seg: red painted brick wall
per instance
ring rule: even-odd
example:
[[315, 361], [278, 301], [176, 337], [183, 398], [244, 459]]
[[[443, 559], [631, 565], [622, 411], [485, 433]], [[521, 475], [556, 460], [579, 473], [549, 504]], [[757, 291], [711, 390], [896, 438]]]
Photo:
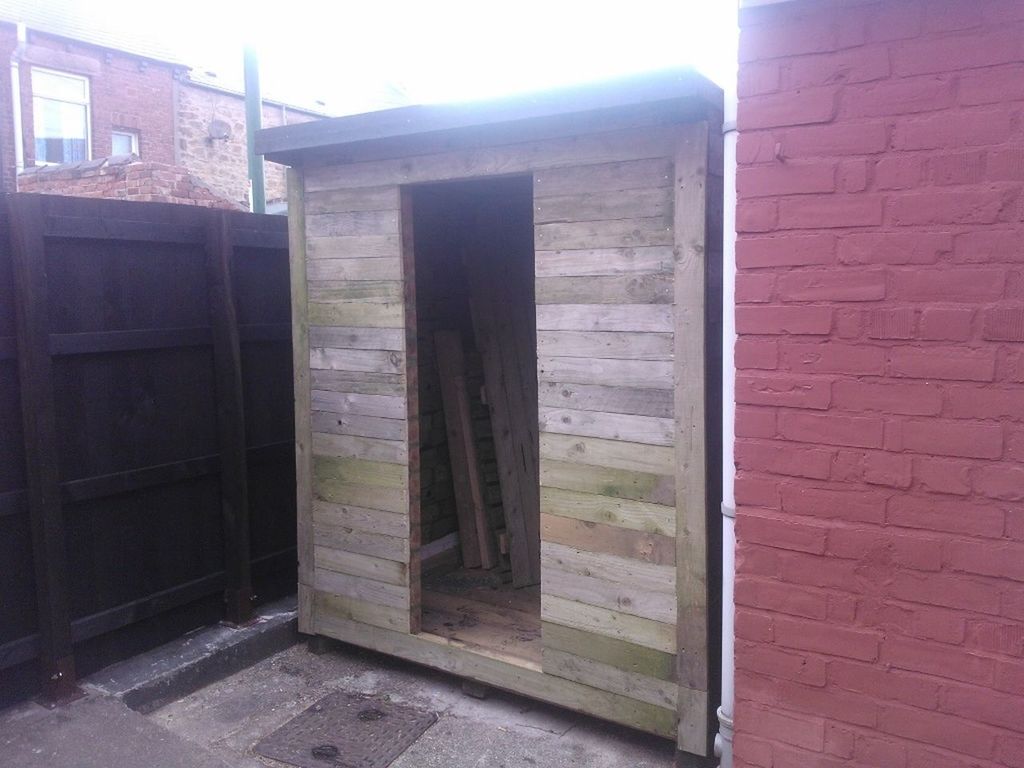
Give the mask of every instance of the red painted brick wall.
[[738, 766], [862, 766], [874, 768], [1024, 767], [1024, 3], [1019, 0], [800, 0], [741, 12], [737, 264], [737, 651], [736, 762]]

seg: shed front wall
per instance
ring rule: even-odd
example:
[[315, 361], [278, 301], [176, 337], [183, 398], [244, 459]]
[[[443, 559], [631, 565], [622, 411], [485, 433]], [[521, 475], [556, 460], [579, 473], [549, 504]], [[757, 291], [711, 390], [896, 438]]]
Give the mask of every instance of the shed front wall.
[[297, 316], [304, 300], [309, 328], [296, 327], [308, 361], [308, 389], [297, 387], [299, 469], [300, 483], [301, 629], [392, 651], [404, 641], [389, 634], [359, 630], [366, 625], [405, 635], [419, 631], [415, 298], [410, 213], [403, 184], [510, 174], [534, 174], [543, 638], [543, 674], [566, 681], [561, 703], [669, 737], [677, 736], [687, 751], [707, 750], [707, 620], [703, 432], [703, 218], [708, 139], [706, 124], [656, 126], [483, 149], [306, 168], [292, 177], [303, 248], [294, 257]]

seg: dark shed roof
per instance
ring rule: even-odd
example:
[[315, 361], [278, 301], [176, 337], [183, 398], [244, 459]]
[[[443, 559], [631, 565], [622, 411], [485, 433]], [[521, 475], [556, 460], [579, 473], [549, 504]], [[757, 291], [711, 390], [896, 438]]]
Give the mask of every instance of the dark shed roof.
[[633, 76], [608, 81], [484, 101], [451, 104], [417, 105], [266, 129], [256, 133], [256, 151], [273, 161], [295, 166], [317, 161], [355, 159], [369, 153], [375, 157], [398, 156], [415, 151], [440, 151], [468, 146], [505, 143], [661, 122], [682, 121], [710, 116], [720, 120], [723, 98], [720, 87], [688, 67]]

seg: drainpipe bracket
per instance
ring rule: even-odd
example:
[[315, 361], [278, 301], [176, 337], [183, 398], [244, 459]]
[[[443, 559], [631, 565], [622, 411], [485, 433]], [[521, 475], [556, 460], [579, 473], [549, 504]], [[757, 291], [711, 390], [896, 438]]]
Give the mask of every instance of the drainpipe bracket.
[[735, 519], [736, 515], [736, 510], [735, 506], [729, 505], [723, 502], [721, 505], [721, 514], [725, 517]]

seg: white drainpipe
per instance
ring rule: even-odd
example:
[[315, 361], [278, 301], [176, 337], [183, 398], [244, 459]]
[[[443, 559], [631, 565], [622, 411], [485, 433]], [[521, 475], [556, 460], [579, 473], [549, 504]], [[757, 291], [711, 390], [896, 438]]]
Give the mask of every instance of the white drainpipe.
[[736, 267], [735, 257], [737, 105], [735, 74], [725, 88], [724, 125], [723, 271], [722, 380], [723, 426], [722, 456], [723, 490], [722, 515], [722, 615], [721, 705], [718, 711], [719, 733], [715, 740], [715, 752], [720, 758], [720, 768], [733, 768], [734, 664], [734, 588], [735, 566], [735, 495], [734, 491], [735, 379], [734, 347], [736, 338], [735, 327], [735, 289]]
[[11, 89], [15, 158], [15, 189], [17, 189], [17, 175], [25, 171], [24, 148], [24, 139], [22, 127], [20, 70], [20, 60], [27, 42], [27, 31], [24, 23], [19, 22], [16, 26], [17, 32], [17, 45], [11, 56]]

